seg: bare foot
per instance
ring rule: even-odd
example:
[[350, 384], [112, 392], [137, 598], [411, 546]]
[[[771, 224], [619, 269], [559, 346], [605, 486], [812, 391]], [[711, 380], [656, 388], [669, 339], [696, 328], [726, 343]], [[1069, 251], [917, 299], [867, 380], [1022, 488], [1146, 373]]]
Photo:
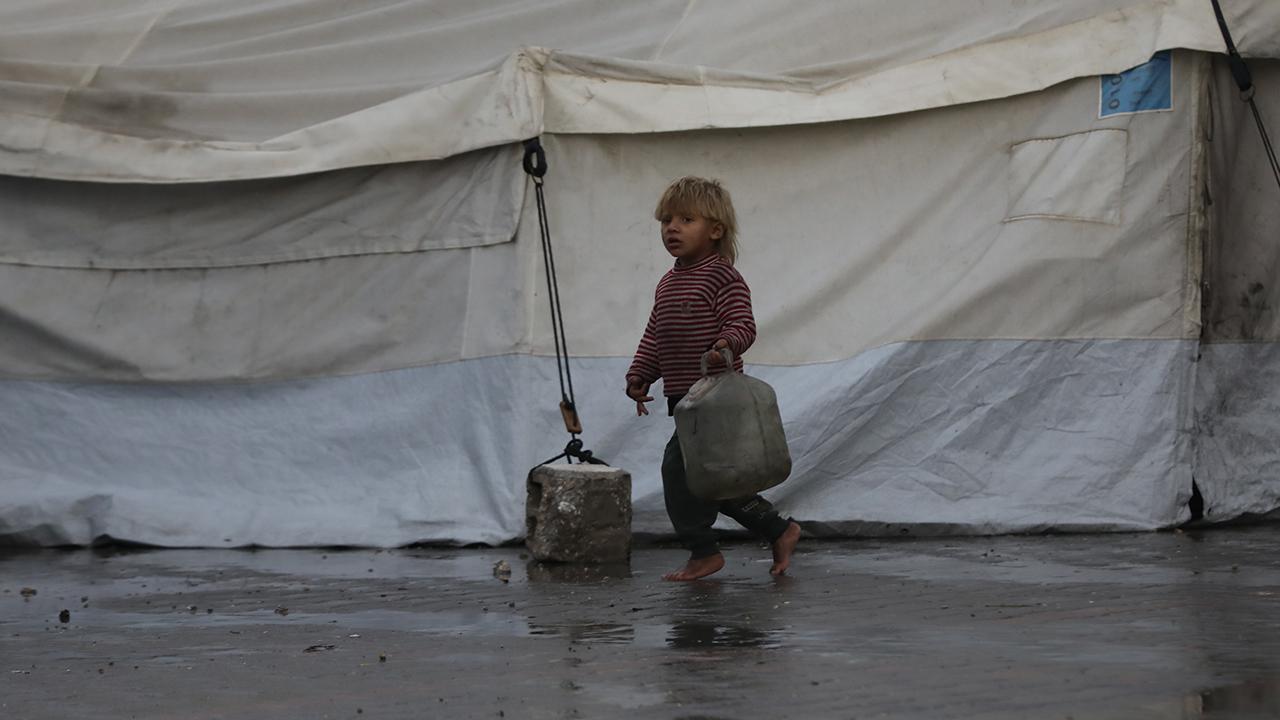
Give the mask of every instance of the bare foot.
[[773, 564], [770, 570], [770, 574], [776, 576], [783, 575], [789, 567], [792, 554], [800, 538], [801, 528], [796, 522], [792, 521], [785, 532], [772, 544]]
[[724, 567], [725, 562], [723, 554], [717, 554], [701, 558], [692, 558], [680, 569], [662, 576], [664, 580], [675, 581], [687, 581], [696, 580], [714, 574]]

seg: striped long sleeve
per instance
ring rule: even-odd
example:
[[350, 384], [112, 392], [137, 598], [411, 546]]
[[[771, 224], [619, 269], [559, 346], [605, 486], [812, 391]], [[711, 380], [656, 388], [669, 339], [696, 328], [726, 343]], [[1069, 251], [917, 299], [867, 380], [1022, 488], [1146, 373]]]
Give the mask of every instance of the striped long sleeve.
[[726, 340], [730, 349], [735, 356], [741, 356], [749, 349], [756, 339], [756, 326], [752, 311], [750, 292], [744, 280], [739, 276], [736, 280], [723, 286], [715, 297], [714, 307], [720, 328], [719, 339]]
[[656, 336], [656, 305], [651, 314], [627, 375], [628, 385], [635, 381], [646, 384], [651, 384], [657, 381], [661, 376], [660, 362]]
[[754, 342], [756, 334], [749, 289], [741, 275], [716, 254], [694, 265], [686, 267], [676, 266], [659, 281], [649, 321], [627, 375], [628, 382], [654, 383], [660, 377], [663, 381], [663, 393], [669, 397], [683, 395], [701, 376], [701, 357], [720, 339], [726, 340], [735, 357], [735, 366], [740, 370], [742, 366], [741, 356]]

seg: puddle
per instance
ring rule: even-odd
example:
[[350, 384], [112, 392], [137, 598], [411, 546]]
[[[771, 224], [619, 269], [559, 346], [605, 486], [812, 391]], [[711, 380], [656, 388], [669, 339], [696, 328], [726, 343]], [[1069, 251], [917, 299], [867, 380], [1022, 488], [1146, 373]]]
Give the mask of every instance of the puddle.
[[1252, 720], [1254, 718], [1280, 718], [1280, 677], [1275, 678], [1259, 679], [1212, 689], [1201, 692], [1189, 698], [1191, 707], [1198, 705], [1202, 717], [1215, 720], [1224, 719]]
[[691, 649], [722, 648], [750, 648], [771, 649], [781, 647], [781, 638], [775, 633], [764, 632], [743, 626], [709, 622], [688, 621], [672, 624], [667, 637], [667, 645], [672, 648]]

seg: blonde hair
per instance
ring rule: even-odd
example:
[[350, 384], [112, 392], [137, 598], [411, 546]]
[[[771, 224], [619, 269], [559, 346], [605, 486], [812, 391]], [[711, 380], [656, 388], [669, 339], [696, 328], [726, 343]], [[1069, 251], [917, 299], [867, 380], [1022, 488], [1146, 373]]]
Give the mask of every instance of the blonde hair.
[[666, 216], [684, 213], [700, 216], [723, 227], [723, 235], [716, 243], [716, 251], [729, 265], [733, 265], [738, 256], [736, 217], [730, 194], [717, 180], [685, 175], [669, 185], [659, 200], [653, 217], [660, 221]]

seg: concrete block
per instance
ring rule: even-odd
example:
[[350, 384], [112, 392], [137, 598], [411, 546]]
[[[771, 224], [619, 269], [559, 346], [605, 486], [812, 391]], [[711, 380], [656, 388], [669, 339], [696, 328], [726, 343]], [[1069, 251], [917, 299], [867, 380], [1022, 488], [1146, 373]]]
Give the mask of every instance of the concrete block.
[[540, 561], [584, 563], [614, 563], [628, 561], [631, 547], [631, 476], [623, 470], [606, 466], [561, 464], [539, 466], [531, 471], [527, 479], [526, 543], [534, 558]]

